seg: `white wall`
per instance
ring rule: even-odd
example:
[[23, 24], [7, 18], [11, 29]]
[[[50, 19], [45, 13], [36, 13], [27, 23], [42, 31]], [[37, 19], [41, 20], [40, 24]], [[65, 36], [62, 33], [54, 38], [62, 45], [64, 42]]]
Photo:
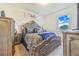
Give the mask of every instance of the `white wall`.
[[[40, 21], [39, 19], [41, 18], [36, 14], [30, 11], [17, 7], [10, 5], [4, 4], [0, 4], [0, 12], [2, 10], [6, 11], [5, 12], [6, 17], [10, 17], [14, 19], [15, 21], [15, 27], [18, 31], [19, 33], [19, 26], [26, 22], [33, 20], [34, 20], [39, 24], [41, 24], [41, 22], [39, 23], [38, 21]], [[38, 18], [31, 18], [26, 14], [29, 13], [36, 15], [38, 17], [40, 18]], [[37, 21], [36, 19], [37, 19], [39, 20]]]
[[[49, 31], [56, 32], [58, 28], [57, 25], [58, 27], [57, 23], [58, 25], [57, 21], [57, 17], [65, 14], [71, 15], [71, 19], [70, 28], [72, 29], [77, 27], [77, 6], [78, 5], [74, 4], [68, 7], [63, 9], [50, 14], [44, 17], [43, 17], [32, 12], [21, 8], [10, 5], [4, 4], [0, 4], [0, 10], [4, 10], [6, 14], [7, 17], [10, 17], [14, 19], [15, 21], [15, 26], [18, 31], [20, 30], [18, 29], [20, 25], [31, 20], [35, 20], [39, 25], [43, 27]], [[37, 15], [37, 18], [30, 18], [25, 14], [29, 13], [27, 12]], [[61, 7], [60, 6], [60, 8], [61, 8]]]
[[[78, 28], [77, 27], [77, 4], [74, 4], [72, 5], [60, 10], [50, 14], [44, 17], [43, 22], [43, 27], [49, 31], [56, 32], [57, 32], [58, 27], [57, 18], [58, 16], [65, 15], [70, 15], [71, 17], [70, 25], [70, 29]], [[60, 6], [60, 8], [61, 8], [61, 7]]]

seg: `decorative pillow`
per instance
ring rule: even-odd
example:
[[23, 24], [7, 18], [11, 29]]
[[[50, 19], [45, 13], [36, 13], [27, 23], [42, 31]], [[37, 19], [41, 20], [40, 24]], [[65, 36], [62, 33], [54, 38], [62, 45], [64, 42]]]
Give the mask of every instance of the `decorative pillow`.
[[52, 32], [43, 32], [38, 34], [41, 36], [43, 36], [41, 37], [45, 40], [47, 40], [47, 39], [51, 34], [54, 38], [56, 35], [56, 34]]

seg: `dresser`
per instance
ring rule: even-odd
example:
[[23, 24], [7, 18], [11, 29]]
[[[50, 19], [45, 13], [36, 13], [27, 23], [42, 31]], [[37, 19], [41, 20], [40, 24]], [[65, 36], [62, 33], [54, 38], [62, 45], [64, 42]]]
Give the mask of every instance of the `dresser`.
[[74, 31], [70, 30], [68, 31], [64, 31], [63, 34], [63, 52], [64, 56], [79, 56], [79, 30], [72, 30]]
[[12, 49], [14, 41], [14, 30], [15, 28], [14, 27], [15, 23], [13, 19], [12, 18], [4, 17], [0, 17], [0, 56], [11, 56], [12, 54]]

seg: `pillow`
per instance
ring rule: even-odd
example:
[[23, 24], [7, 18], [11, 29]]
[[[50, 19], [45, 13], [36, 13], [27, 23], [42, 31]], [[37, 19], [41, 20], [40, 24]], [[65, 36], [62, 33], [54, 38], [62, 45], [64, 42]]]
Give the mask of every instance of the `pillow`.
[[41, 36], [43, 36], [41, 37], [45, 40], [47, 40], [47, 39], [50, 35], [55, 36], [56, 36], [56, 34], [52, 32], [43, 32], [38, 34]]

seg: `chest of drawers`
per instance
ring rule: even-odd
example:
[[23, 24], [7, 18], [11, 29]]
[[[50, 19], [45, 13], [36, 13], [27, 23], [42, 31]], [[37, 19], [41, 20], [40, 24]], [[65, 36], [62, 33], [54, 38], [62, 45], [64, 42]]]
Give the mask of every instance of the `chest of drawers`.
[[14, 23], [13, 19], [6, 17], [0, 17], [0, 56], [8, 56], [12, 55], [12, 48], [14, 37]]
[[79, 56], [79, 31], [78, 30], [76, 31], [69, 31], [63, 32], [63, 50], [64, 54], [63, 52], [64, 56]]

